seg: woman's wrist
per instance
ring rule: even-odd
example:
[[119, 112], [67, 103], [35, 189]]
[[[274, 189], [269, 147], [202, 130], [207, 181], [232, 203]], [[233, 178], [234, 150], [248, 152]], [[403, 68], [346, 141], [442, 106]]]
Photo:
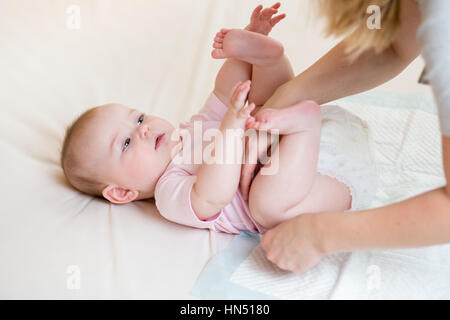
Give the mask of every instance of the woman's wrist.
[[290, 81], [278, 87], [272, 95], [265, 103], [261, 108], [261, 109], [268, 108], [280, 109], [289, 106], [289, 104], [287, 104], [285, 100], [287, 96], [286, 95], [286, 90], [289, 86], [291, 81]]
[[269, 98], [261, 109], [268, 108], [280, 109], [288, 107], [305, 100], [314, 100], [314, 97], [312, 97], [305, 95], [305, 91], [306, 92], [310, 93], [311, 91], [306, 85], [300, 75], [290, 81], [289, 81], [278, 87], [271, 97]]
[[360, 212], [328, 212], [316, 214], [316, 231], [318, 235], [318, 242], [320, 251], [326, 255], [342, 252], [347, 252], [357, 250], [364, 249], [364, 245], [367, 241], [367, 237], [370, 237], [371, 233], [371, 223], [369, 220], [374, 217], [369, 213], [362, 211]]

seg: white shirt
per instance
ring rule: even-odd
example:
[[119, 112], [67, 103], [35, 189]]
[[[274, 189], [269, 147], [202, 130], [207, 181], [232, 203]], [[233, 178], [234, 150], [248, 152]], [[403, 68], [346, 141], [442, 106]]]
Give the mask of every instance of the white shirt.
[[441, 128], [443, 135], [450, 137], [450, 0], [418, 0], [422, 18], [422, 22], [419, 28], [417, 36], [422, 48], [422, 54], [426, 62], [427, 73], [427, 77], [432, 87], [438, 108]]

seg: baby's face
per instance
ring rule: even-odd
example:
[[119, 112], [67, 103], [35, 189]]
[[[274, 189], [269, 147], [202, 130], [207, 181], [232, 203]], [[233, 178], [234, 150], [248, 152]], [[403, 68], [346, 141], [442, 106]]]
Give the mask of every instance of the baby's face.
[[171, 141], [170, 137], [175, 128], [167, 121], [161, 118], [147, 115], [139, 111], [117, 104], [109, 104], [101, 107], [87, 129], [89, 136], [88, 144], [83, 146], [84, 152], [92, 154], [86, 154], [87, 160], [94, 155], [100, 175], [105, 178], [108, 185], [103, 191], [105, 198], [115, 203], [126, 203], [131, 201], [153, 197], [156, 184], [170, 162], [172, 149], [176, 147], [179, 141]]

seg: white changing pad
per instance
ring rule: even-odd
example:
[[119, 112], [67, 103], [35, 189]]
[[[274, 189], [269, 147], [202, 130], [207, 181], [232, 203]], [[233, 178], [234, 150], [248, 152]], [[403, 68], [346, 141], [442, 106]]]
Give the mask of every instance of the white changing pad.
[[[318, 265], [303, 274], [294, 274], [281, 270], [265, 258], [264, 250], [259, 244], [260, 236], [245, 232], [236, 237], [227, 249], [220, 253], [210, 262], [192, 291], [193, 295], [204, 298], [286, 299], [450, 299], [450, 244], [440, 245], [421, 248], [354, 252], [331, 255], [324, 258]], [[371, 207], [376, 207], [399, 201], [445, 184], [442, 166], [440, 139], [438, 123], [432, 98], [428, 96], [409, 94], [395, 94], [384, 92], [374, 91], [341, 100], [335, 103], [350, 110], [368, 122], [372, 135], [372, 142], [377, 172], [380, 181], [378, 191]]]

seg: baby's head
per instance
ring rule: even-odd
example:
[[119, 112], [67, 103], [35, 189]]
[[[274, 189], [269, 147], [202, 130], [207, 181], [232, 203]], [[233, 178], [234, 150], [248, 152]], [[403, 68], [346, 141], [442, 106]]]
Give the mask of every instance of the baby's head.
[[156, 184], [171, 160], [171, 151], [178, 145], [178, 141], [170, 139], [175, 128], [167, 121], [161, 118], [147, 115], [137, 110], [118, 104], [107, 104], [90, 109], [77, 118], [67, 130], [63, 144], [61, 155], [61, 163], [65, 176], [72, 186], [84, 193], [105, 198], [111, 202], [120, 204], [153, 197]]

